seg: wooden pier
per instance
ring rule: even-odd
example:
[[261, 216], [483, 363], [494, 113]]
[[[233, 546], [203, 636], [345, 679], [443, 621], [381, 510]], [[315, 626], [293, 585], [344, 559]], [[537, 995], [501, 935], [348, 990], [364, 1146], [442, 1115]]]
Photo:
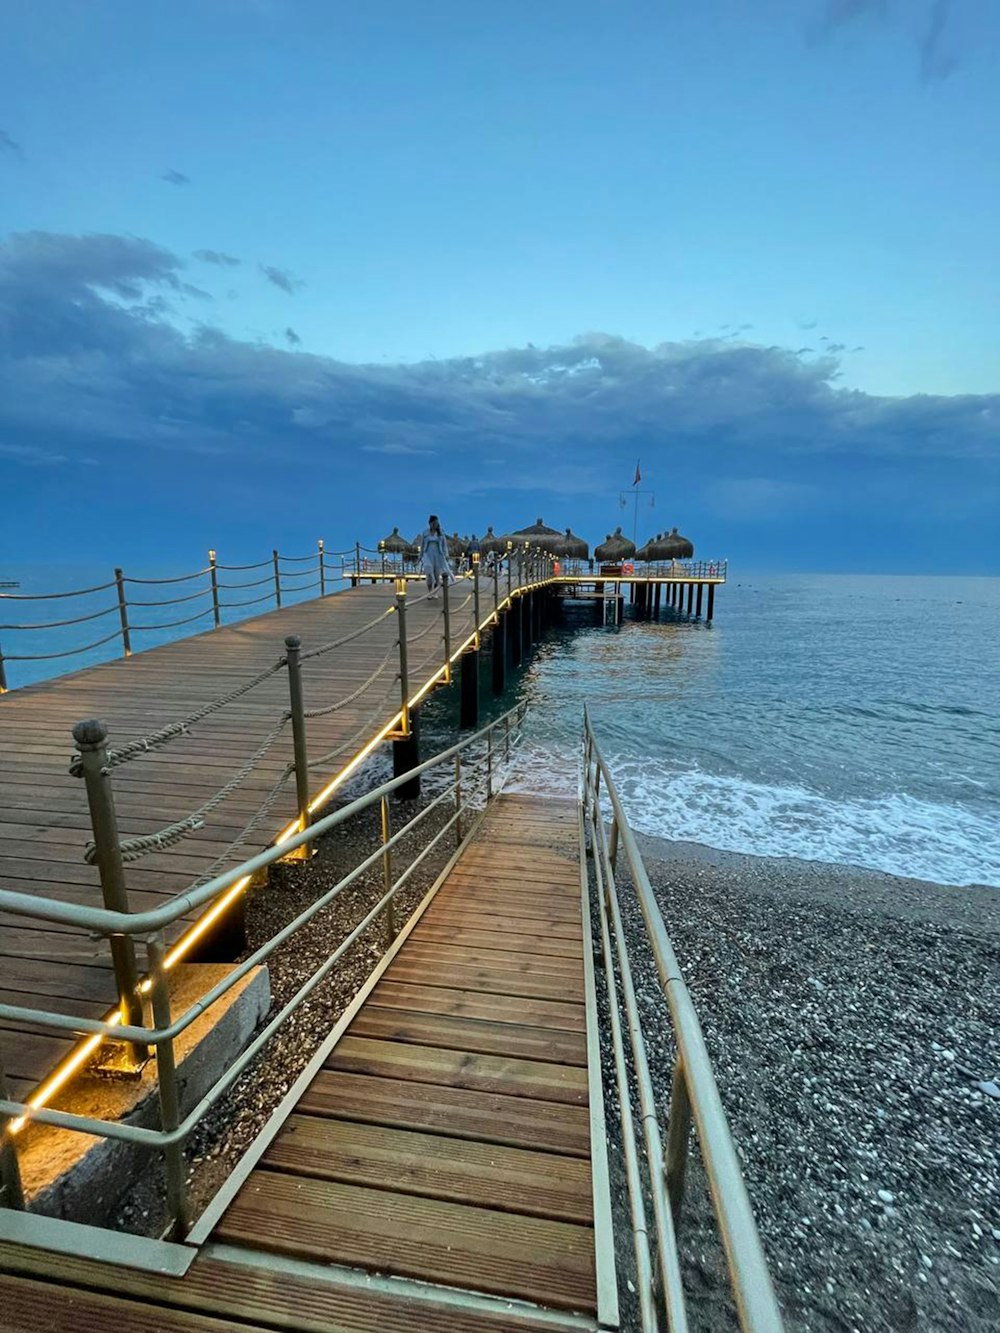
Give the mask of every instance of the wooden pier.
[[168, 1277], [86, 1257], [45, 1254], [24, 1244], [0, 1243], [0, 1327], [40, 1333], [72, 1333], [113, 1323], [130, 1330], [341, 1330], [441, 1329], [457, 1333], [598, 1329], [598, 1302], [615, 1317], [616, 1297], [599, 1289], [594, 1213], [607, 1222], [605, 1141], [591, 1137], [592, 1111], [601, 1098], [593, 1025], [590, 919], [582, 891], [578, 802], [502, 795], [489, 810], [480, 834], [466, 848], [399, 941], [375, 985], [320, 1052], [321, 1067], [294, 1090], [190, 1239], [199, 1248], [185, 1276]]
[[[310, 770], [310, 790], [318, 809], [399, 718], [398, 619], [391, 614], [344, 648], [309, 658], [309, 651], [353, 634], [393, 607], [393, 587], [365, 585], [6, 694], [0, 703], [0, 888], [83, 904], [102, 904], [100, 871], [84, 859], [93, 834], [83, 782], [69, 772], [73, 727], [81, 718], [98, 717], [108, 725], [108, 746], [115, 751], [157, 731], [259, 676], [283, 658], [286, 635], [301, 638], [303, 694], [306, 712], [348, 697], [385, 664], [372, 686], [334, 711], [305, 720], [310, 756], [331, 756]], [[287, 672], [277, 671], [247, 694], [201, 720], [188, 731], [111, 773], [119, 832], [124, 839], [153, 835], [198, 808], [231, 778], [290, 708]], [[126, 867], [129, 908], [138, 911], [164, 902], [204, 876], [222, 873], [293, 825], [297, 811], [295, 780], [286, 781], [259, 825], [237, 847], [233, 845], [294, 759], [291, 728], [285, 726], [245, 779], [196, 832]], [[80, 1017], [102, 1018], [115, 1003], [115, 981], [106, 945], [80, 932], [0, 913], [0, 1002], [32, 1006], [35, 999]], [[16, 1097], [29, 1094], [63, 1057], [72, 1041], [10, 1025], [0, 1029], [8, 1085]], [[410, 697], [416, 698], [443, 677], [445, 653], [440, 601], [421, 601], [412, 594], [407, 626]], [[451, 588], [450, 638], [453, 653], [474, 633], [474, 609], [466, 582]], [[174, 950], [193, 946], [201, 918], [194, 915], [173, 930]]]

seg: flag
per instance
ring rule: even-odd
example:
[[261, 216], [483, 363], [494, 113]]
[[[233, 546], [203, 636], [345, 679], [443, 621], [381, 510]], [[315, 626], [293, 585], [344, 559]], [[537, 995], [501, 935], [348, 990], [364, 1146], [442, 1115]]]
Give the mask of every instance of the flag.
[[633, 484], [634, 487], [639, 484], [641, 480], [641, 476], [639, 462], [637, 459], [637, 462]]

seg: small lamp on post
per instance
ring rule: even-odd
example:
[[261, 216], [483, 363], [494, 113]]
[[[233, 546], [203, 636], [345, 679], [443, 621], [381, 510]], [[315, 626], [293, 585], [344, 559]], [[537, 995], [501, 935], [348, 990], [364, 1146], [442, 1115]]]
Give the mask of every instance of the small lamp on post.
[[381, 572], [384, 579], [386, 575], [386, 549], [385, 540], [383, 539], [378, 541], [378, 548], [381, 558]]

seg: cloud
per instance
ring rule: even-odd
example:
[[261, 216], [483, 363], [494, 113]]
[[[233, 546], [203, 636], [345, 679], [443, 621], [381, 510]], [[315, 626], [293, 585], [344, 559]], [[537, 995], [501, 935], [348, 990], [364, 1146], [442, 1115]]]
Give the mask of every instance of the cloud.
[[799, 514], [815, 505], [823, 493], [813, 484], [799, 482], [791, 482], [780, 478], [751, 476], [722, 478], [709, 483], [707, 487], [707, 505], [710, 511], [724, 518], [739, 519], [773, 519], [792, 510]]
[[221, 267], [232, 267], [239, 266], [241, 261], [237, 258], [222, 252], [211, 249], [200, 249], [193, 252], [194, 257], [206, 263]]
[[301, 346], [302, 342], [301, 338], [290, 325], [284, 330], [284, 335], [290, 346], [295, 347]]
[[426, 456], [434, 454], [438, 451], [427, 448], [420, 448], [400, 442], [388, 442], [381, 444], [369, 444], [362, 446], [362, 452], [369, 453], [377, 453], [392, 456]]
[[820, 19], [820, 25], [827, 30], [835, 29], [865, 17], [875, 16], [884, 17], [887, 11], [887, 0], [826, 0]]
[[304, 282], [294, 277], [289, 271], [273, 266], [260, 264], [259, 269], [268, 281], [290, 295], [305, 286]]
[[949, 0], [934, 0], [929, 10], [927, 27], [919, 39], [920, 67], [922, 82], [927, 83], [946, 80], [958, 66], [958, 59], [946, 50], [944, 44], [944, 36], [949, 14]]
[[21, 145], [17, 142], [5, 131], [0, 128], [0, 152], [6, 152], [23, 159], [24, 154]]
[[184, 174], [173, 169], [169, 169], [161, 175], [161, 180], [179, 186], [190, 184], [190, 178]]
[[[936, 476], [921, 505], [946, 486], [985, 496], [1000, 459], [1000, 395], [882, 398], [837, 387], [840, 359], [829, 352], [804, 359], [788, 348], [710, 339], [645, 347], [608, 334], [590, 333], [562, 346], [512, 348], [414, 365], [350, 364], [299, 350], [285, 331], [286, 348], [232, 338], [204, 323], [182, 333], [173, 306], [186, 292], [182, 262], [148, 239], [107, 235], [70, 236], [36, 232], [12, 236], [0, 248], [0, 434], [9, 464], [37, 462], [40, 450], [72, 460], [96, 456], [138, 470], [145, 495], [174, 483], [184, 455], [195, 454], [222, 488], [238, 472], [242, 485], [280, 488], [292, 462], [313, 476], [359, 487], [391, 486], [400, 503], [409, 502], [430, 454], [463, 460], [447, 470], [447, 492], [480, 495], [550, 490], [559, 494], [606, 494], [642, 452], [645, 472], [659, 457], [673, 478], [680, 467], [742, 482], [743, 492], [722, 491], [714, 505], [773, 505], [807, 494], [767, 491], [760, 479], [830, 490], [876, 466], [897, 479], [901, 495], [911, 495], [921, 468]], [[487, 459], [502, 459], [503, 467], [478, 466]], [[398, 464], [386, 479], [384, 458]]]

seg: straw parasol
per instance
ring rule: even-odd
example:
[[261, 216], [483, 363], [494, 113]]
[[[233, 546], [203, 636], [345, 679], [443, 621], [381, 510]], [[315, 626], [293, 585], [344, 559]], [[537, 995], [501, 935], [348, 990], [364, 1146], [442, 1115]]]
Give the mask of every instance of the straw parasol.
[[380, 543], [381, 546], [387, 554], [406, 554], [409, 547], [409, 543], [401, 537], [398, 526], [393, 528], [391, 534]]
[[538, 547], [554, 554], [559, 553], [559, 547], [564, 538], [562, 533], [545, 525], [539, 517], [534, 524], [509, 534], [510, 539], [514, 541], [515, 546], [524, 544], [526, 539], [532, 547]]
[[679, 560], [693, 558], [694, 550], [693, 544], [686, 538], [679, 534], [675, 526], [669, 534], [659, 534], [647, 544], [649, 553], [646, 558], [650, 560]]
[[586, 560], [589, 556], [589, 545], [581, 538], [572, 533], [571, 529], [567, 527], [563, 536], [560, 540], [556, 553], [568, 559], [581, 559]]
[[616, 528], [614, 534], [607, 537], [604, 543], [595, 548], [594, 555], [595, 559], [601, 562], [615, 563], [632, 558], [637, 554], [635, 544], [624, 537], [620, 526]]
[[457, 531], [447, 538], [448, 555], [453, 559], [458, 559], [462, 557], [468, 543], [468, 539], [460, 537]]
[[506, 551], [506, 540], [499, 537], [494, 533], [493, 526], [490, 525], [481, 541], [481, 550], [484, 555], [492, 554], [497, 554]]

